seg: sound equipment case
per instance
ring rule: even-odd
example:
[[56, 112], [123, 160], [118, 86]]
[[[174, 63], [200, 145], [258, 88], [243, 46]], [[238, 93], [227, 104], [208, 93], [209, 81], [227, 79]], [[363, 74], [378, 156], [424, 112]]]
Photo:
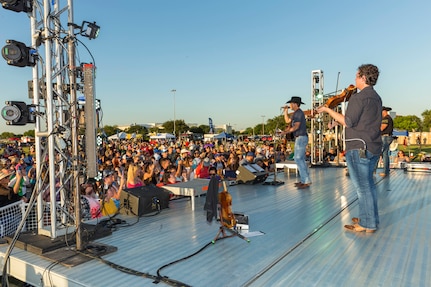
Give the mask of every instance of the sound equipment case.
[[144, 186], [130, 189], [126, 189], [122, 191], [120, 198], [120, 212], [121, 214], [141, 216], [145, 214], [151, 213], [163, 209], [168, 208], [169, 204], [170, 192], [162, 188], [152, 185], [148, 186]]

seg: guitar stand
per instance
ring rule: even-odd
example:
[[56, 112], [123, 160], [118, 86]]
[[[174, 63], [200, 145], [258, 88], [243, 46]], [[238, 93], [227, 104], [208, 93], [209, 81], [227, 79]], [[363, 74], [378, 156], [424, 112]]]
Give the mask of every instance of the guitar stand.
[[[212, 243], [215, 244], [215, 242], [219, 239], [227, 238], [230, 237], [237, 236], [241, 239], [246, 240], [244, 241], [250, 242], [250, 240], [244, 236], [237, 232], [225, 226], [221, 223], [219, 230], [216, 236], [213, 240]], [[227, 236], [225, 231], [227, 231], [232, 234], [229, 236]]]

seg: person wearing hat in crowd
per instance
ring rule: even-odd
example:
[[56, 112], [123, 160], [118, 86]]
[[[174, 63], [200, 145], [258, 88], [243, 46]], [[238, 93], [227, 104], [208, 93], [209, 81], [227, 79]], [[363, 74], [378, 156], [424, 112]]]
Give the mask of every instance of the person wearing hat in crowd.
[[182, 177], [182, 176], [185, 171], [186, 165], [188, 165], [187, 157], [189, 156], [189, 150], [188, 150], [184, 148], [179, 150], [179, 156], [176, 161], [175, 164], [177, 168], [175, 176], [178, 178]]
[[382, 100], [374, 88], [379, 76], [379, 70], [375, 65], [369, 64], [365, 64], [358, 67], [356, 75], [355, 84], [359, 92], [354, 94], [350, 97], [348, 106], [344, 115], [324, 106], [319, 107], [315, 110], [319, 113], [326, 112], [336, 121], [345, 127], [345, 135], [346, 149], [345, 156], [350, 176], [358, 197], [359, 217], [352, 217], [352, 224], [343, 226], [348, 230], [355, 232], [367, 232], [371, 233], [375, 232], [379, 224], [379, 219], [377, 199], [377, 191], [373, 176], [373, 171], [376, 163], [379, 159], [382, 148], [382, 141], [380, 128], [382, 120]]
[[305, 116], [304, 112], [300, 109], [300, 105], [304, 104], [300, 97], [294, 97], [285, 104], [289, 104], [290, 108], [294, 111], [292, 117], [289, 117], [288, 112], [289, 107], [287, 105], [283, 108], [284, 110], [284, 118], [287, 125], [286, 129], [284, 133], [292, 133], [295, 138], [294, 153], [294, 159], [296, 164], [297, 164], [300, 177], [300, 182], [295, 183], [295, 186], [300, 189], [308, 188], [311, 184], [311, 180], [309, 174], [308, 166], [306, 162], [306, 148], [308, 144], [308, 136], [306, 128], [306, 123]]
[[381, 155], [383, 163], [383, 172], [379, 174], [380, 176], [385, 177], [389, 175], [390, 169], [389, 152], [389, 148], [393, 140], [392, 133], [393, 135], [393, 121], [389, 113], [392, 109], [389, 107], [382, 106], [382, 120], [380, 128], [381, 132], [382, 140], [382, 153]]
[[255, 159], [255, 155], [254, 152], [250, 151], [248, 153], [247, 151], [245, 158], [241, 159], [239, 163], [240, 166], [248, 165], [249, 164], [253, 164]]

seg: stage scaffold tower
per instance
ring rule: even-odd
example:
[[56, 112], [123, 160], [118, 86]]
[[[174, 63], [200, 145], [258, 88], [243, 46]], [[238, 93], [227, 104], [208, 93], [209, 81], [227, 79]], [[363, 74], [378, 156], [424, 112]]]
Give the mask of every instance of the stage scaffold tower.
[[[27, 47], [22, 43], [7, 40], [1, 52], [9, 65], [23, 67], [27, 66], [32, 67], [32, 80], [28, 83], [29, 93], [32, 103], [28, 105], [17, 105], [20, 112], [15, 118], [15, 113], [3, 113], [11, 116], [5, 119], [9, 125], [35, 124], [35, 138], [36, 184], [33, 194], [37, 195], [34, 201], [30, 200], [29, 209], [36, 201], [38, 222], [38, 234], [54, 238], [67, 233], [76, 232], [78, 250], [82, 249], [80, 238], [80, 184], [88, 178], [97, 178], [98, 174], [94, 167], [97, 155], [95, 142], [97, 125], [94, 120], [98, 116], [95, 108], [94, 81], [95, 68], [94, 63], [76, 63], [75, 51], [79, 36], [94, 39], [98, 36], [100, 27], [93, 23], [83, 21], [81, 25], [74, 24], [73, 0], [18, 0], [14, 1], [1, 1], [5, 9], [29, 15], [30, 25], [31, 46]], [[6, 102], [10, 107], [5, 107], [7, 111], [18, 109], [12, 105], [17, 102]], [[84, 114], [85, 125], [79, 125], [79, 114]], [[45, 217], [49, 213], [49, 220]]]
[[[323, 133], [325, 128], [323, 121], [323, 114], [315, 114], [314, 117], [312, 112], [311, 121], [311, 165], [320, 165], [324, 163], [323, 156], [324, 142]], [[317, 107], [324, 105], [324, 78], [322, 70], [313, 70], [311, 73], [311, 107], [313, 112]]]

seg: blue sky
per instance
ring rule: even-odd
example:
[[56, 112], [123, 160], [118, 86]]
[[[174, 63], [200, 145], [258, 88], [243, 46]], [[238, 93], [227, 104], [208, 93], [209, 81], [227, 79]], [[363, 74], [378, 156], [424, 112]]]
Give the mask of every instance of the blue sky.
[[[237, 130], [259, 124], [280, 114], [280, 107], [293, 96], [300, 96], [306, 104], [301, 108], [310, 109], [311, 97], [311, 70], [324, 70], [324, 93], [335, 92], [339, 72], [339, 89], [354, 83], [356, 69], [360, 64], [373, 63], [381, 69], [381, 75], [376, 86], [385, 106], [390, 106], [399, 115], [420, 115], [423, 111], [431, 109], [429, 81], [431, 77], [431, 0], [396, 1], [384, 0], [351, 1], [347, 0], [308, 1], [254, 0], [216, 0], [210, 1], [164, 0], [142, 1], [74, 0], [75, 23], [80, 24], [84, 21], [96, 21], [101, 27], [99, 38], [92, 40], [81, 37], [81, 41], [89, 48], [97, 66], [96, 97], [101, 100], [104, 114], [103, 121], [104, 125], [162, 122], [174, 119], [174, 96], [171, 90], [175, 89], [175, 105], [176, 119], [184, 119], [187, 123], [208, 124], [208, 117], [212, 118], [215, 125], [230, 124]], [[0, 103], [9, 100], [30, 101], [27, 97], [27, 82], [31, 77], [31, 68], [20, 68], [9, 66], [0, 58]], [[13, 39], [30, 44], [29, 20], [27, 16], [0, 8], [0, 43], [3, 48], [6, 39]], [[7, 131], [17, 132], [32, 129], [31, 124], [23, 127], [7, 126], [0, 117], [0, 132]], [[82, 45], [78, 45], [79, 62], [92, 62], [91, 57]]]

